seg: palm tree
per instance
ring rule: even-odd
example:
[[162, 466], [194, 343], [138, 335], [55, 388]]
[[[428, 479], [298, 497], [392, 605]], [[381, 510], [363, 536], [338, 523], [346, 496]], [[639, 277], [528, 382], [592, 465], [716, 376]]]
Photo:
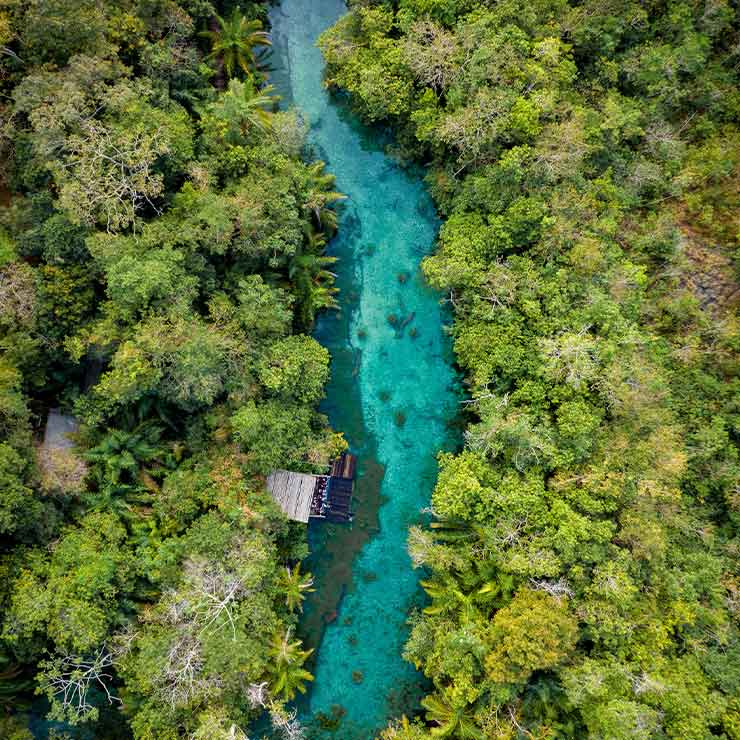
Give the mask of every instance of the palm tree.
[[[243, 135], [247, 134], [251, 128], [256, 129], [262, 133], [266, 133], [272, 130], [272, 123], [273, 109], [282, 96], [274, 94], [274, 86], [268, 85], [260, 89], [256, 88], [252, 80], [241, 85], [241, 91], [234, 90], [235, 95], [241, 92], [240, 98], [242, 119], [241, 124], [241, 131]], [[230, 87], [237, 84], [237, 81], [232, 81]]]
[[336, 257], [324, 255], [319, 255], [309, 252], [303, 252], [295, 255], [291, 260], [288, 270], [289, 277], [293, 280], [297, 280], [301, 273], [308, 275], [313, 282], [318, 282], [322, 281], [331, 282], [335, 279], [336, 274], [326, 269], [328, 266], [332, 265], [337, 261]]
[[497, 573], [489, 574], [487, 570], [477, 566], [475, 575], [478, 580], [477, 601], [486, 605], [490, 608], [501, 608], [511, 597], [511, 595], [515, 588], [515, 578], [509, 574], [503, 573]]
[[428, 614], [443, 614], [451, 612], [458, 614], [462, 625], [481, 622], [481, 614], [476, 605], [476, 594], [465, 594], [459, 587], [455, 580], [450, 578], [432, 580], [422, 580], [421, 585], [432, 600], [432, 604], [423, 610]]
[[244, 138], [254, 131], [264, 134], [270, 133], [272, 129], [273, 108], [280, 99], [279, 95], [274, 94], [274, 88], [271, 84], [259, 89], [252, 80], [243, 81], [231, 80], [227, 92], [206, 108], [208, 114], [226, 125], [225, 133], [222, 134], [224, 140], [233, 145], [242, 144]]
[[162, 467], [166, 451], [160, 442], [161, 428], [150, 423], [143, 423], [131, 432], [114, 429], [109, 429], [99, 444], [86, 452], [85, 458], [92, 463], [98, 483], [116, 485], [136, 482], [140, 477], [140, 473], [146, 464], [155, 463], [155, 467]]
[[337, 213], [330, 207], [340, 201], [345, 200], [347, 196], [334, 190], [335, 177], [328, 173], [324, 172], [325, 162], [317, 161], [308, 166], [308, 176], [306, 197], [303, 206], [314, 217], [316, 226], [330, 236], [335, 233], [337, 226]]
[[298, 254], [291, 259], [288, 270], [288, 274], [300, 298], [300, 312], [301, 322], [306, 328], [310, 327], [317, 311], [323, 309], [335, 308], [338, 306], [335, 296], [338, 291], [333, 285], [336, 274], [327, 269], [336, 262], [338, 258], [306, 252]]
[[166, 469], [172, 469], [177, 453], [176, 446], [167, 447], [160, 440], [162, 428], [151, 422], [144, 422], [130, 432], [117, 429], [109, 429], [97, 445], [86, 452], [84, 456], [90, 462], [97, 490], [89, 496], [89, 502], [93, 507], [108, 511], [114, 511], [133, 527], [137, 519], [148, 516], [153, 493], [159, 492], [159, 484], [154, 478], [161, 476]]
[[271, 45], [270, 35], [262, 29], [262, 23], [258, 19], [251, 20], [242, 15], [238, 7], [235, 7], [230, 18], [226, 20], [217, 14], [212, 18], [211, 29], [201, 32], [201, 36], [208, 38], [211, 42], [211, 51], [207, 58], [218, 61], [218, 87], [223, 88], [224, 71], [228, 78], [233, 78], [239, 69], [250, 79], [258, 67], [258, 57], [255, 51], [256, 47], [267, 47]]
[[[567, 732], [557, 735], [564, 737], [573, 737], [575, 728], [571, 727], [569, 732], [567, 727], [568, 703], [567, 695], [561, 686], [554, 680], [546, 676], [541, 676], [533, 682], [528, 683], [525, 689], [521, 706], [522, 713], [529, 716], [535, 716], [550, 726], [559, 727]], [[560, 724], [559, 720], [564, 720], [564, 724]]]
[[280, 696], [287, 701], [294, 700], [297, 691], [304, 694], [306, 690], [304, 685], [305, 681], [312, 681], [314, 676], [302, 666], [313, 651], [302, 650], [300, 640], [291, 641], [291, 629], [289, 628], [284, 635], [276, 632], [269, 649], [269, 654], [273, 661], [270, 671], [272, 678], [270, 684], [272, 694]]
[[306, 250], [317, 254], [321, 253], [326, 245], [326, 235], [321, 231], [315, 229], [310, 223], [304, 223], [304, 233], [306, 240]]
[[460, 705], [438, 694], [433, 694], [424, 698], [421, 703], [427, 711], [427, 719], [438, 724], [430, 732], [435, 737], [454, 737], [463, 740], [484, 740], [484, 735], [478, 727], [470, 713], [470, 707], [464, 704]]
[[299, 608], [302, 612], [302, 603], [306, 598], [305, 594], [316, 590], [312, 588], [314, 580], [310, 573], [302, 574], [300, 563], [299, 563], [292, 569], [286, 566], [281, 576], [281, 585], [285, 591], [286, 599], [286, 604], [290, 610], [292, 612]]
[[440, 519], [431, 522], [429, 526], [434, 532], [435, 540], [452, 543], [458, 543], [475, 537], [474, 525], [462, 519]]

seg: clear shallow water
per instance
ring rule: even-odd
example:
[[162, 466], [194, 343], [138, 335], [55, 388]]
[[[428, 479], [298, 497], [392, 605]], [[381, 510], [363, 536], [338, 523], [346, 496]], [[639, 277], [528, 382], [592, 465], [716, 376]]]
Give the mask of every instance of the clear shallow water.
[[368, 739], [392, 717], [414, 709], [424, 680], [402, 657], [409, 611], [424, 600], [405, 548], [408, 526], [421, 518], [421, 509], [427, 506], [436, 475], [436, 451], [453, 446], [457, 438], [451, 424], [458, 411], [459, 389], [438, 295], [425, 284], [418, 267], [422, 257], [432, 250], [438, 226], [432, 203], [417, 173], [407, 173], [383, 152], [378, 132], [365, 128], [322, 87], [323, 60], [314, 42], [347, 10], [342, 0], [285, 0], [271, 11], [273, 41], [272, 80], [287, 103], [297, 106], [310, 124], [309, 142], [313, 155], [324, 160], [337, 179], [337, 189], [350, 196], [341, 215], [339, 235], [330, 244], [330, 253], [336, 256], [341, 312], [320, 318], [315, 335], [332, 353], [332, 375], [324, 408], [334, 428], [345, 431], [351, 450], [360, 457], [354, 527], [312, 524], [309, 532], [312, 554], [308, 566], [316, 576], [316, 592], [309, 600], [301, 627], [306, 641], [317, 648], [313, 670], [316, 679], [299, 708], [314, 737]]

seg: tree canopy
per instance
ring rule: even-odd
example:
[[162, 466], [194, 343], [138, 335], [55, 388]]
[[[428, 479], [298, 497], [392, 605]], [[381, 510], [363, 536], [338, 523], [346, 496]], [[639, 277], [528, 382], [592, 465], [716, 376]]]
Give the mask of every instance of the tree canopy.
[[[11, 2], [1, 9], [0, 210], [0, 574], [0, 692], [2, 737], [26, 738], [27, 710], [36, 693], [47, 698], [49, 718], [106, 738], [244, 738], [250, 721], [267, 709], [280, 732], [295, 731], [295, 722], [283, 705], [312, 680], [295, 626], [313, 578], [298, 565], [307, 552], [305, 532], [287, 521], [265, 489], [265, 475], [275, 466], [320, 471], [346, 444], [316, 409], [328, 376], [328, 353], [308, 335], [317, 310], [333, 307], [333, 278], [322, 250], [335, 228], [334, 206], [341, 197], [321, 162], [303, 160], [305, 128], [294, 111], [279, 111], [258, 51], [269, 45], [264, 5], [220, 8], [208, 2], [93, 2], [74, 0]], [[55, 406], [81, 423], [69, 448], [42, 445], [46, 414]]]
[[406, 655], [433, 682], [422, 713], [429, 729], [408, 721], [394, 722], [382, 737], [515, 738], [730, 738], [738, 735], [737, 670], [738, 377], [737, 373], [738, 121], [737, 8], [729, 2], [668, 2], [401, 0], [351, 3], [351, 11], [321, 37], [329, 87], [348, 91], [353, 107], [367, 120], [392, 126], [398, 135], [394, 154], [429, 164], [427, 181], [443, 219], [436, 253], [424, 260], [423, 271], [454, 311], [453, 346], [469, 387], [463, 450], [440, 455], [432, 527], [411, 529], [408, 546], [414, 564], [423, 568], [430, 605], [414, 618]]

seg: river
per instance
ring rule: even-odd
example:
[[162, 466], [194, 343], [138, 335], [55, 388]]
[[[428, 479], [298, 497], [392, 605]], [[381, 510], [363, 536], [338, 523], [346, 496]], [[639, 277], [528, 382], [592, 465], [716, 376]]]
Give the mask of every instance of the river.
[[439, 221], [419, 173], [405, 171], [385, 153], [381, 133], [362, 126], [343, 104], [328, 94], [322, 85], [323, 61], [315, 40], [347, 10], [342, 0], [284, 0], [271, 10], [273, 49], [271, 80], [287, 105], [295, 105], [308, 122], [310, 154], [325, 161], [337, 179], [335, 187], [349, 197], [341, 213], [339, 235], [329, 244], [329, 253], [340, 258], [336, 266], [341, 311], [320, 317], [314, 334], [332, 353], [332, 374], [323, 408], [334, 428], [343, 431], [360, 461], [357, 485], [357, 513], [353, 528], [312, 524], [309, 533], [312, 554], [306, 566], [316, 575], [316, 591], [309, 600], [301, 626], [304, 639], [317, 650], [313, 667], [315, 679], [299, 709], [312, 737], [369, 739], [392, 717], [417, 708], [424, 680], [402, 657], [410, 610], [423, 603], [422, 593], [406, 550], [407, 526], [421, 519], [436, 478], [436, 451], [453, 446], [457, 436], [452, 423], [458, 411], [459, 388], [439, 295], [425, 284], [419, 268], [422, 257], [433, 249]]

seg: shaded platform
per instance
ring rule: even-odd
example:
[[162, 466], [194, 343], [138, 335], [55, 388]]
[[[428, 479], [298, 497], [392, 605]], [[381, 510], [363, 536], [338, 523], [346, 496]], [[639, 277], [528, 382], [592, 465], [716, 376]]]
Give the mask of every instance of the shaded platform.
[[75, 417], [68, 415], [62, 414], [58, 408], [54, 408], [49, 410], [44, 434], [43, 449], [72, 449], [75, 443], [70, 435], [75, 434], [79, 429], [79, 423]]
[[49, 411], [42, 441], [36, 446], [36, 456], [42, 490], [50, 494], [79, 495], [86, 489], [85, 482], [88, 470], [83, 457], [76, 452], [76, 444], [74, 436], [79, 430], [79, 423], [75, 417], [61, 413], [59, 409], [55, 408]]
[[353, 490], [354, 484], [352, 480], [338, 477], [331, 477], [329, 481], [327, 499], [328, 504], [324, 516], [327, 520], [335, 522], [351, 522], [353, 517], [353, 513], [351, 509]]
[[328, 474], [314, 475], [281, 470], [272, 471], [267, 478], [267, 490], [286, 515], [293, 520], [308, 524], [309, 518], [347, 523], [352, 521], [353, 513], [351, 508], [356, 466], [356, 458], [348, 453], [344, 453], [329, 466]]
[[309, 520], [317, 476], [281, 470], [277, 470], [270, 473], [267, 479], [267, 489], [285, 514], [291, 519], [305, 523]]
[[356, 462], [356, 457], [349, 453], [343, 453], [340, 457], [331, 464], [330, 471], [330, 476], [338, 478], [353, 480], [355, 476]]

